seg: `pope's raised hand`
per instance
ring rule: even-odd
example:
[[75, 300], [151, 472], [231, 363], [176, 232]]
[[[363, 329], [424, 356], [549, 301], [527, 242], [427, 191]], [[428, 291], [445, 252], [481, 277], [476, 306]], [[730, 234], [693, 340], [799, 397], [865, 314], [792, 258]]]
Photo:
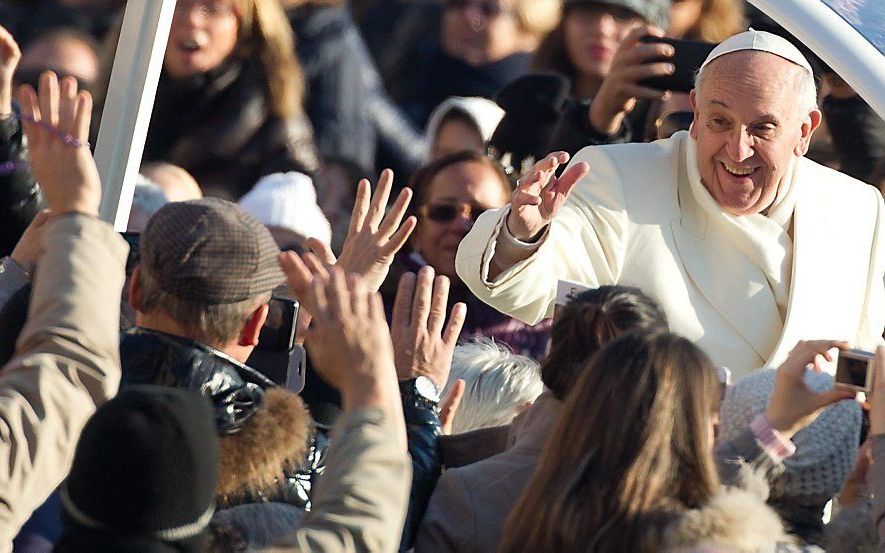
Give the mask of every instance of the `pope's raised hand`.
[[533, 241], [553, 219], [568, 197], [575, 184], [589, 172], [590, 168], [586, 162], [580, 162], [567, 169], [559, 178], [555, 176], [557, 169], [569, 161], [569, 154], [565, 152], [555, 152], [548, 155], [533, 166], [530, 172], [520, 179], [511, 199], [511, 209], [506, 223], [509, 231], [517, 239], [528, 242]]

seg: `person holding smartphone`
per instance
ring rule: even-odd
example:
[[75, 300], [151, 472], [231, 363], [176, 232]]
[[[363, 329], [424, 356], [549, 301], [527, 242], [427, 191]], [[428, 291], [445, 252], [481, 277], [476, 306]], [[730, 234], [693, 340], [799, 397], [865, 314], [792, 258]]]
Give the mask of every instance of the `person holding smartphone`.
[[564, 117], [563, 123], [553, 141], [552, 148], [574, 151], [589, 144], [602, 144], [643, 140], [650, 101], [666, 98], [665, 91], [642, 86], [641, 79], [673, 73], [670, 61], [653, 61], [667, 58], [674, 53], [670, 45], [640, 43], [639, 38], [645, 35], [663, 36], [668, 24], [670, 0], [639, 1], [635, 0], [567, 0], [564, 4], [564, 14], [559, 26], [542, 41], [533, 64], [536, 71], [555, 72], [565, 75], [571, 82], [575, 104]]

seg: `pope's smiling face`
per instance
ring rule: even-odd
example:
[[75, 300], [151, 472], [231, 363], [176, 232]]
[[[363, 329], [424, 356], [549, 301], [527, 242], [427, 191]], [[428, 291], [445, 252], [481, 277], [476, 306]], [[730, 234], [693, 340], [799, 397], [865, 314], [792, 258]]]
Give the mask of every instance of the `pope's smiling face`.
[[691, 103], [695, 115], [690, 135], [697, 140], [698, 169], [704, 186], [725, 211], [737, 216], [763, 212], [773, 203], [792, 159], [806, 154], [812, 131], [820, 124], [821, 112], [803, 106], [801, 97], [803, 68], [776, 55], [755, 51], [741, 51], [722, 56], [709, 64], [697, 89], [691, 92]]

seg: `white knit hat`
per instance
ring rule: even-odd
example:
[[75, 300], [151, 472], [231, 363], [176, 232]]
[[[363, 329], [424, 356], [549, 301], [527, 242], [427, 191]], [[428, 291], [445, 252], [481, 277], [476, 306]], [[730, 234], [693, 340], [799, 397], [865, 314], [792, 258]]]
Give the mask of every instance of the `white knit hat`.
[[[861, 424], [861, 409], [856, 401], [841, 401], [826, 408], [811, 424], [794, 435], [792, 440], [796, 447], [796, 453], [785, 460], [785, 472], [771, 484], [771, 499], [803, 506], [821, 506], [838, 493], [846, 476], [853, 468], [859, 444]], [[720, 440], [731, 440], [747, 428], [755, 417], [764, 412], [773, 389], [776, 373], [775, 369], [766, 369], [743, 378], [730, 388], [722, 404], [720, 414]], [[818, 393], [832, 388], [833, 378], [829, 374], [806, 371], [805, 381], [810, 389]]]
[[794, 45], [784, 38], [772, 33], [750, 29], [749, 30], [732, 36], [723, 41], [712, 50], [701, 66], [701, 70], [718, 57], [734, 52], [748, 50], [767, 52], [776, 55], [804, 68], [809, 74], [813, 74], [811, 66], [806, 58]]
[[331, 243], [331, 228], [329, 222], [318, 206], [316, 192], [311, 179], [306, 175], [296, 172], [270, 174], [261, 178], [251, 191], [242, 197], [238, 203], [241, 208], [266, 226], [285, 228], [305, 238], [314, 237], [327, 244]]
[[494, 101], [480, 97], [460, 97], [454, 96], [446, 99], [434, 109], [428, 120], [425, 133], [426, 151], [429, 158], [440, 126], [446, 115], [455, 110], [462, 112], [471, 118], [479, 131], [484, 143], [488, 142], [505, 113]]

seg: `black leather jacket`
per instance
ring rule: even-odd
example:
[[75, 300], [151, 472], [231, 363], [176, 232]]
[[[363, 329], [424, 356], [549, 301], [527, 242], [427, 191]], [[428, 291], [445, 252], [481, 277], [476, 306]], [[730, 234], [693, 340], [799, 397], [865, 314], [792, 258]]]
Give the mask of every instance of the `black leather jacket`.
[[23, 132], [16, 114], [0, 122], [0, 256], [5, 256], [10, 254], [27, 226], [41, 208], [42, 202], [41, 194], [31, 170], [23, 140]]
[[[223, 436], [239, 432], [263, 404], [266, 390], [276, 387], [274, 383], [253, 369], [206, 345], [185, 338], [134, 327], [122, 334], [120, 348], [122, 375], [121, 387], [144, 384], [182, 387], [198, 391], [212, 403], [219, 435]], [[224, 507], [247, 503], [284, 502], [309, 510], [313, 488], [318, 477], [323, 471], [329, 442], [327, 428], [313, 422], [306, 455], [299, 464], [284, 471], [285, 478], [272, 487], [251, 490], [225, 502]]]

